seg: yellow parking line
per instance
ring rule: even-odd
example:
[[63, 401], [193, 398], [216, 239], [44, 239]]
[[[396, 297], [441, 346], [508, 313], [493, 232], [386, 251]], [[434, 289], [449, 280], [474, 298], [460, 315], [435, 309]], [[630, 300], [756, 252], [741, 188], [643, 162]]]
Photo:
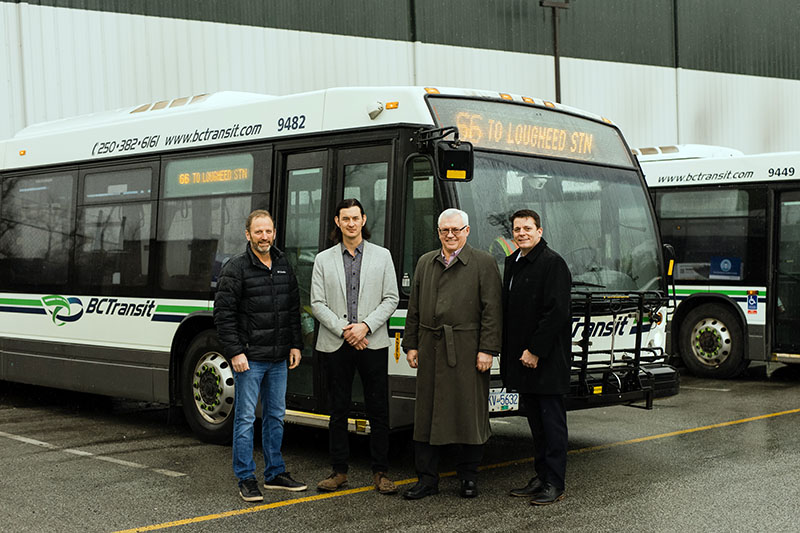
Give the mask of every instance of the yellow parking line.
[[585, 453], [614, 447], [642, 442], [669, 437], [725, 427], [791, 414], [800, 413], [800, 409], [795, 409], [746, 418], [727, 422], [682, 430], [656, 435], [601, 445], [572, 450], [568, 453], [573, 454]]
[[[131, 533], [151, 531], [214, 520], [253, 513], [286, 506], [373, 491], [374, 486], [368, 486], [282, 501], [214, 514], [207, 515], [146, 526], [119, 531], [115, 533]], [[622, 441], [571, 450], [567, 453], [571, 455], [595, 451], [686, 434], [731, 426], [791, 414], [800, 413], [800, 408], [726, 422]], [[480, 471], [500, 468], [525, 463], [532, 462], [534, 458], [530, 457], [480, 467]], [[417, 482], [417, 477], [395, 482], [398, 486]], [[456, 472], [450, 472], [440, 475], [444, 477], [454, 476]]]
[[[118, 531], [115, 533], [125, 533], [144, 532], [191, 524], [268, 510], [285, 506], [326, 499], [376, 490], [373, 485], [362, 487], [287, 500], [219, 513], [185, 519], [147, 526]], [[395, 481], [395, 485], [403, 485], [418, 481], [416, 477], [407, 480]]]

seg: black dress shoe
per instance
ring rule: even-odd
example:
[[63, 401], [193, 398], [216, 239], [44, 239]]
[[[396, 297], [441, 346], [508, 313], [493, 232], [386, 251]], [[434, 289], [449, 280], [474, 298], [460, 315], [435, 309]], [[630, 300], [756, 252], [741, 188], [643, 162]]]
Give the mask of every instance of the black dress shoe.
[[539, 477], [535, 477], [530, 479], [528, 483], [525, 487], [512, 489], [509, 493], [511, 496], [518, 497], [526, 497], [530, 498], [542, 490], [545, 484]]
[[548, 505], [563, 500], [564, 496], [564, 489], [558, 489], [547, 482], [542, 490], [533, 497], [530, 502], [533, 505]]
[[460, 496], [463, 498], [475, 498], [478, 494], [477, 485], [476, 481], [470, 480], [461, 480]]
[[425, 497], [433, 495], [438, 494], [438, 489], [436, 486], [428, 485], [418, 482], [418, 483], [403, 493], [403, 497], [408, 500], [416, 500], [421, 499]]

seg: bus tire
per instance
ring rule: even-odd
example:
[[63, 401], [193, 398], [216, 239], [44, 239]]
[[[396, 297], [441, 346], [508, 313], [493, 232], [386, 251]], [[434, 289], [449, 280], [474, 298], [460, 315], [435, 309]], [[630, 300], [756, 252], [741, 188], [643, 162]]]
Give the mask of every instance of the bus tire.
[[197, 335], [190, 344], [182, 364], [181, 381], [181, 392], [184, 415], [193, 432], [202, 441], [217, 444], [226, 444], [231, 442], [232, 438], [234, 415], [234, 375], [230, 363], [223, 354], [221, 345], [214, 330], [206, 330]]
[[740, 321], [731, 309], [718, 304], [708, 303], [699, 306], [689, 312], [681, 323], [679, 348], [681, 357], [689, 371], [696, 376], [725, 379], [734, 377], [742, 372], [747, 366], [749, 361], [744, 358], [744, 337]]

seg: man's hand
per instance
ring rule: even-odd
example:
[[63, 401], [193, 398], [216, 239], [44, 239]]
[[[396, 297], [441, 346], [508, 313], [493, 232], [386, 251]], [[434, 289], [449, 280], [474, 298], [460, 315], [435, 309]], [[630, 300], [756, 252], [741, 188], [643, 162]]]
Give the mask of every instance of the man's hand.
[[412, 349], [407, 351], [407, 356], [406, 358], [408, 363], [411, 368], [418, 368], [418, 350]]
[[493, 359], [491, 355], [484, 352], [479, 351], [477, 355], [477, 360], [476, 367], [478, 371], [483, 372], [487, 371], [491, 368]]
[[235, 356], [231, 359], [231, 363], [233, 370], [240, 373], [249, 370], [249, 366], [246, 354], [242, 353]]
[[365, 338], [359, 342], [352, 346], [357, 350], [361, 350], [366, 349], [369, 343], [369, 341]]
[[299, 365], [302, 358], [301, 351], [296, 348], [291, 348], [289, 356], [289, 368], [290, 370], [295, 368]]
[[528, 368], [537, 368], [538, 364], [539, 357], [531, 353], [529, 350], [525, 349], [520, 359], [523, 365]]
[[368, 326], [364, 322], [360, 323], [349, 324], [343, 328], [343, 337], [346, 342], [357, 349], [362, 349], [367, 346], [365, 344], [359, 348], [359, 346], [369, 332]]

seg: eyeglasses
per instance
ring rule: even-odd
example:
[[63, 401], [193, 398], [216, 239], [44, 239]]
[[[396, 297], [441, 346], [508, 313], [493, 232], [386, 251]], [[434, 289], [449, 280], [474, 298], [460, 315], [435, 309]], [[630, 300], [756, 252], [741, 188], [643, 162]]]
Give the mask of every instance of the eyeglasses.
[[438, 228], [438, 233], [443, 236], [447, 236], [448, 234], [452, 232], [455, 237], [459, 236], [462, 231], [468, 226], [466, 225], [465, 225], [460, 228]]

